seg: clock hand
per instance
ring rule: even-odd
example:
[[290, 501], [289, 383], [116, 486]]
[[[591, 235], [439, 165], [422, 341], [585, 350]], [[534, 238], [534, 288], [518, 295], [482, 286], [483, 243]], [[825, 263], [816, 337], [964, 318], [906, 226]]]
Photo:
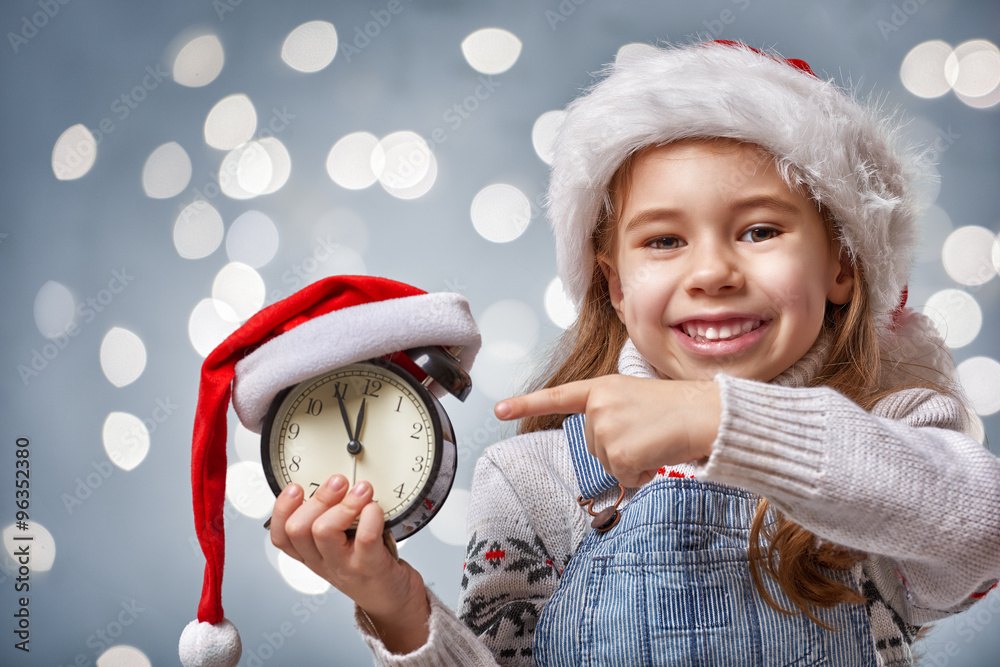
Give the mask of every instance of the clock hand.
[[356, 482], [357, 460], [357, 456], [363, 449], [360, 439], [360, 434], [363, 426], [365, 413], [366, 399], [363, 398], [360, 408], [355, 429], [355, 433], [348, 445], [348, 452], [353, 456], [352, 488]]
[[340, 410], [349, 440], [353, 441], [355, 437], [352, 431], [349, 418], [346, 409], [343, 399], [338, 394], [336, 397], [338, 401]]
[[355, 428], [354, 439], [360, 443], [360, 438], [365, 416], [366, 399], [363, 398], [360, 408]]

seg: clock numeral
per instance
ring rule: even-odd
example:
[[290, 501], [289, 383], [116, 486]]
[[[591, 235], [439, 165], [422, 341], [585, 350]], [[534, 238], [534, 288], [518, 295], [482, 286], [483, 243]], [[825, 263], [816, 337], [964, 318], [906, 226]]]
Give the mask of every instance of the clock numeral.
[[323, 404], [321, 400], [317, 399], [309, 398], [306, 413], [315, 416], [319, 416], [323, 408]]
[[395, 409], [396, 412], [400, 412], [401, 404], [403, 399], [402, 395], [398, 397], [398, 400], [397, 405]]
[[317, 483], [310, 483], [309, 487], [314, 487], [308, 497], [310, 498], [315, 494], [318, 489], [320, 485]]
[[299, 423], [291, 423], [288, 428], [288, 439], [293, 440], [298, 436], [300, 429]]
[[334, 398], [346, 399], [347, 383], [335, 382], [334, 385]]
[[379, 398], [378, 393], [382, 387], [382, 383], [377, 380], [366, 379], [366, 385], [363, 393], [374, 398]]
[[424, 467], [424, 457], [418, 455], [415, 457], [415, 461], [414, 465], [411, 469], [411, 471], [416, 472], [421, 472]]
[[413, 424], [414, 432], [410, 437], [413, 439], [419, 439], [419, 435], [422, 431], [424, 427], [421, 423], [418, 422]]
[[297, 472], [300, 468], [301, 456], [294, 456], [291, 458], [291, 462], [289, 466], [289, 471], [293, 472]]
[[400, 484], [399, 486], [392, 490], [396, 493], [398, 499], [402, 498], [404, 488], [404, 484]]

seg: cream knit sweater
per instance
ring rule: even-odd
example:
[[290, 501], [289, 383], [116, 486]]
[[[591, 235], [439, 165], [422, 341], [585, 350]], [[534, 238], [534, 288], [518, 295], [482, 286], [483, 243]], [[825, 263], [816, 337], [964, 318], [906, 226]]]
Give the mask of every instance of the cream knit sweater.
[[[807, 356], [769, 384], [718, 375], [722, 400], [721, 426], [708, 461], [660, 470], [660, 474], [689, 476], [737, 486], [761, 494], [786, 515], [824, 540], [870, 554], [858, 568], [880, 665], [912, 665], [910, 645], [921, 625], [969, 607], [995, 585], [1000, 569], [1000, 462], [977, 442], [961, 432], [968, 418], [957, 400], [925, 389], [901, 390], [878, 403], [871, 414], [831, 389], [803, 387], [816, 373], [827, 352], [820, 343]], [[589, 516], [575, 502], [579, 494], [565, 435], [559, 430], [520, 435], [488, 448], [477, 462], [468, 514], [468, 549], [458, 616], [427, 590], [432, 610], [429, 643], [409, 655], [389, 654], [361, 613], [357, 615], [358, 627], [380, 666], [532, 665], [531, 645], [536, 619], [557, 585], [563, 569], [589, 529]], [[653, 378], [649, 365], [629, 342], [619, 358], [620, 373]], [[610, 504], [617, 496], [617, 488], [596, 500], [594, 510]]]

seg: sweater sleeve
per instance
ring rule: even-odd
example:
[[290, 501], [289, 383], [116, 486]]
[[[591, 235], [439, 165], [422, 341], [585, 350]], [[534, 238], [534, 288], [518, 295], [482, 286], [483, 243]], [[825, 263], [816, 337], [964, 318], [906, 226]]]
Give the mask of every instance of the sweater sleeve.
[[980, 444], [960, 431], [967, 418], [960, 402], [924, 388], [894, 393], [869, 413], [830, 388], [790, 388], [719, 375], [723, 416], [711, 456], [700, 463], [697, 477], [739, 486], [764, 495], [780, 511], [821, 538], [869, 554], [881, 571], [894, 571], [900, 588], [898, 613], [915, 626], [964, 608], [997, 582], [1000, 568], [1000, 462]]
[[574, 483], [567, 481], [566, 469], [572, 470], [569, 456], [561, 442], [561, 432], [548, 432], [512, 439], [488, 449], [478, 461], [473, 480], [467, 522], [468, 543], [458, 615], [427, 590], [431, 611], [428, 643], [410, 654], [399, 655], [388, 652], [363, 614], [356, 612], [357, 627], [374, 655], [375, 664], [390, 667], [465, 667], [471, 665], [533, 665], [532, 648], [535, 625], [544, 604], [552, 595], [584, 524], [575, 502]]

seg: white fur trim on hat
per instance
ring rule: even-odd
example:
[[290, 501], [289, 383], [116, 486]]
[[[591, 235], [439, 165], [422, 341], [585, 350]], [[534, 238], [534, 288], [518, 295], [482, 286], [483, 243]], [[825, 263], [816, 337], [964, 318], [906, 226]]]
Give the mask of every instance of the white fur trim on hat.
[[259, 433], [271, 402], [282, 389], [314, 376], [344, 365], [424, 345], [463, 346], [458, 358], [464, 368], [470, 369], [481, 344], [480, 334], [470, 312], [467, 300], [459, 294], [438, 292], [362, 304], [340, 309], [312, 319], [272, 339], [237, 363], [233, 392], [233, 405], [243, 425], [255, 433]]
[[557, 136], [548, 195], [548, 213], [555, 234], [558, 272], [571, 299], [580, 305], [590, 284], [594, 260], [591, 240], [611, 177], [627, 156], [644, 147], [694, 137], [724, 137], [757, 144], [775, 156], [776, 168], [790, 186], [804, 185], [813, 199], [827, 207], [835, 216], [843, 244], [866, 274], [877, 327], [885, 332], [905, 286], [915, 242], [915, 219], [920, 207], [913, 183], [930, 177], [920, 153], [899, 145], [899, 122], [879, 116], [878, 109], [861, 104], [831, 81], [823, 80], [790, 65], [774, 54], [764, 55], [746, 47], [707, 43], [680, 47], [647, 49], [623, 56], [606, 70], [606, 77], [570, 105]]

